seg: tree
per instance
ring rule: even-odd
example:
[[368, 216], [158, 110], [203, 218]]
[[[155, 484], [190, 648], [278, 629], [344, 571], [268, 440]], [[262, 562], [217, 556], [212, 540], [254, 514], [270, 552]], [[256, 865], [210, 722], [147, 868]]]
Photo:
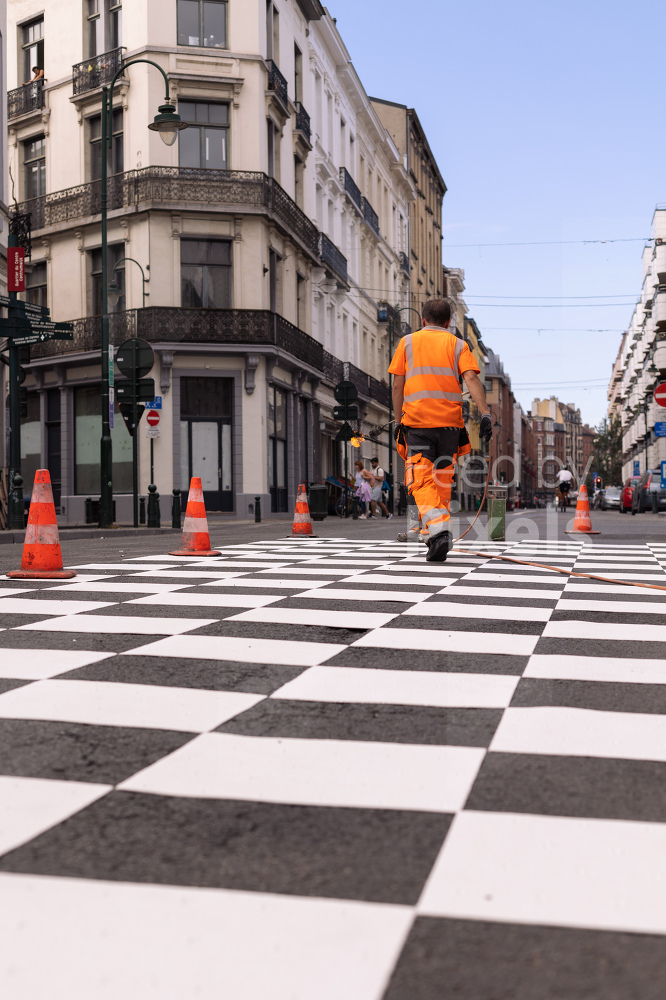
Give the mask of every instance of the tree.
[[594, 442], [596, 471], [601, 475], [604, 486], [617, 485], [621, 483], [622, 473], [622, 427], [620, 418], [616, 417], [610, 421], [605, 417], [597, 426]]

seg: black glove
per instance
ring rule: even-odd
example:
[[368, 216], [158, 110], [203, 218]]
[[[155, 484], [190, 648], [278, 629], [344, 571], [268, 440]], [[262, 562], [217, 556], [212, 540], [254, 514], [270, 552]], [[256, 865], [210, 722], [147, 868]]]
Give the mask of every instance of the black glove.
[[402, 423], [396, 423], [394, 429], [394, 439], [397, 443], [401, 437], [404, 438], [404, 429]]
[[490, 414], [484, 414], [481, 419], [480, 426], [480, 435], [487, 443], [492, 439], [492, 419]]

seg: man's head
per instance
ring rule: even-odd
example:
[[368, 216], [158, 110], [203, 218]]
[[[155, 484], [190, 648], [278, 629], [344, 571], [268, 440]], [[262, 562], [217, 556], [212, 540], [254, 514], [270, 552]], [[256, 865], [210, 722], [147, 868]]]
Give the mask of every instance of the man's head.
[[449, 328], [451, 317], [451, 311], [449, 302], [442, 299], [428, 299], [421, 309], [424, 326], [433, 326], [445, 328]]
[[373, 468], [378, 466], [379, 462], [378, 458], [374, 456], [371, 460], [371, 464]]

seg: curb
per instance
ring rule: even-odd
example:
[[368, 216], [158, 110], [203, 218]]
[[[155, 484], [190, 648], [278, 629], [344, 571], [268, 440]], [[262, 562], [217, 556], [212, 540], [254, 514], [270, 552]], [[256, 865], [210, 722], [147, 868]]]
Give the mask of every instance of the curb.
[[[182, 529], [164, 528], [148, 528], [142, 527], [137, 529], [133, 528], [105, 529], [94, 528], [88, 529], [59, 527], [60, 540], [73, 540], [87, 538], [111, 538], [180, 534]], [[0, 535], [0, 544], [23, 544], [26, 531], [1, 530]]]

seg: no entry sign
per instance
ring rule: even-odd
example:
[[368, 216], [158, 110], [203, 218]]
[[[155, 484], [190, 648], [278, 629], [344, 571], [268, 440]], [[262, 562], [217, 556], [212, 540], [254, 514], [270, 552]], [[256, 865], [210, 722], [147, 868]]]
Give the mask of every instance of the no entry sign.
[[666, 382], [661, 382], [654, 390], [654, 399], [657, 404], [661, 406], [666, 406]]
[[150, 427], [156, 427], [159, 423], [160, 419], [160, 415], [156, 410], [151, 410], [148, 414], [146, 418], [147, 422]]

